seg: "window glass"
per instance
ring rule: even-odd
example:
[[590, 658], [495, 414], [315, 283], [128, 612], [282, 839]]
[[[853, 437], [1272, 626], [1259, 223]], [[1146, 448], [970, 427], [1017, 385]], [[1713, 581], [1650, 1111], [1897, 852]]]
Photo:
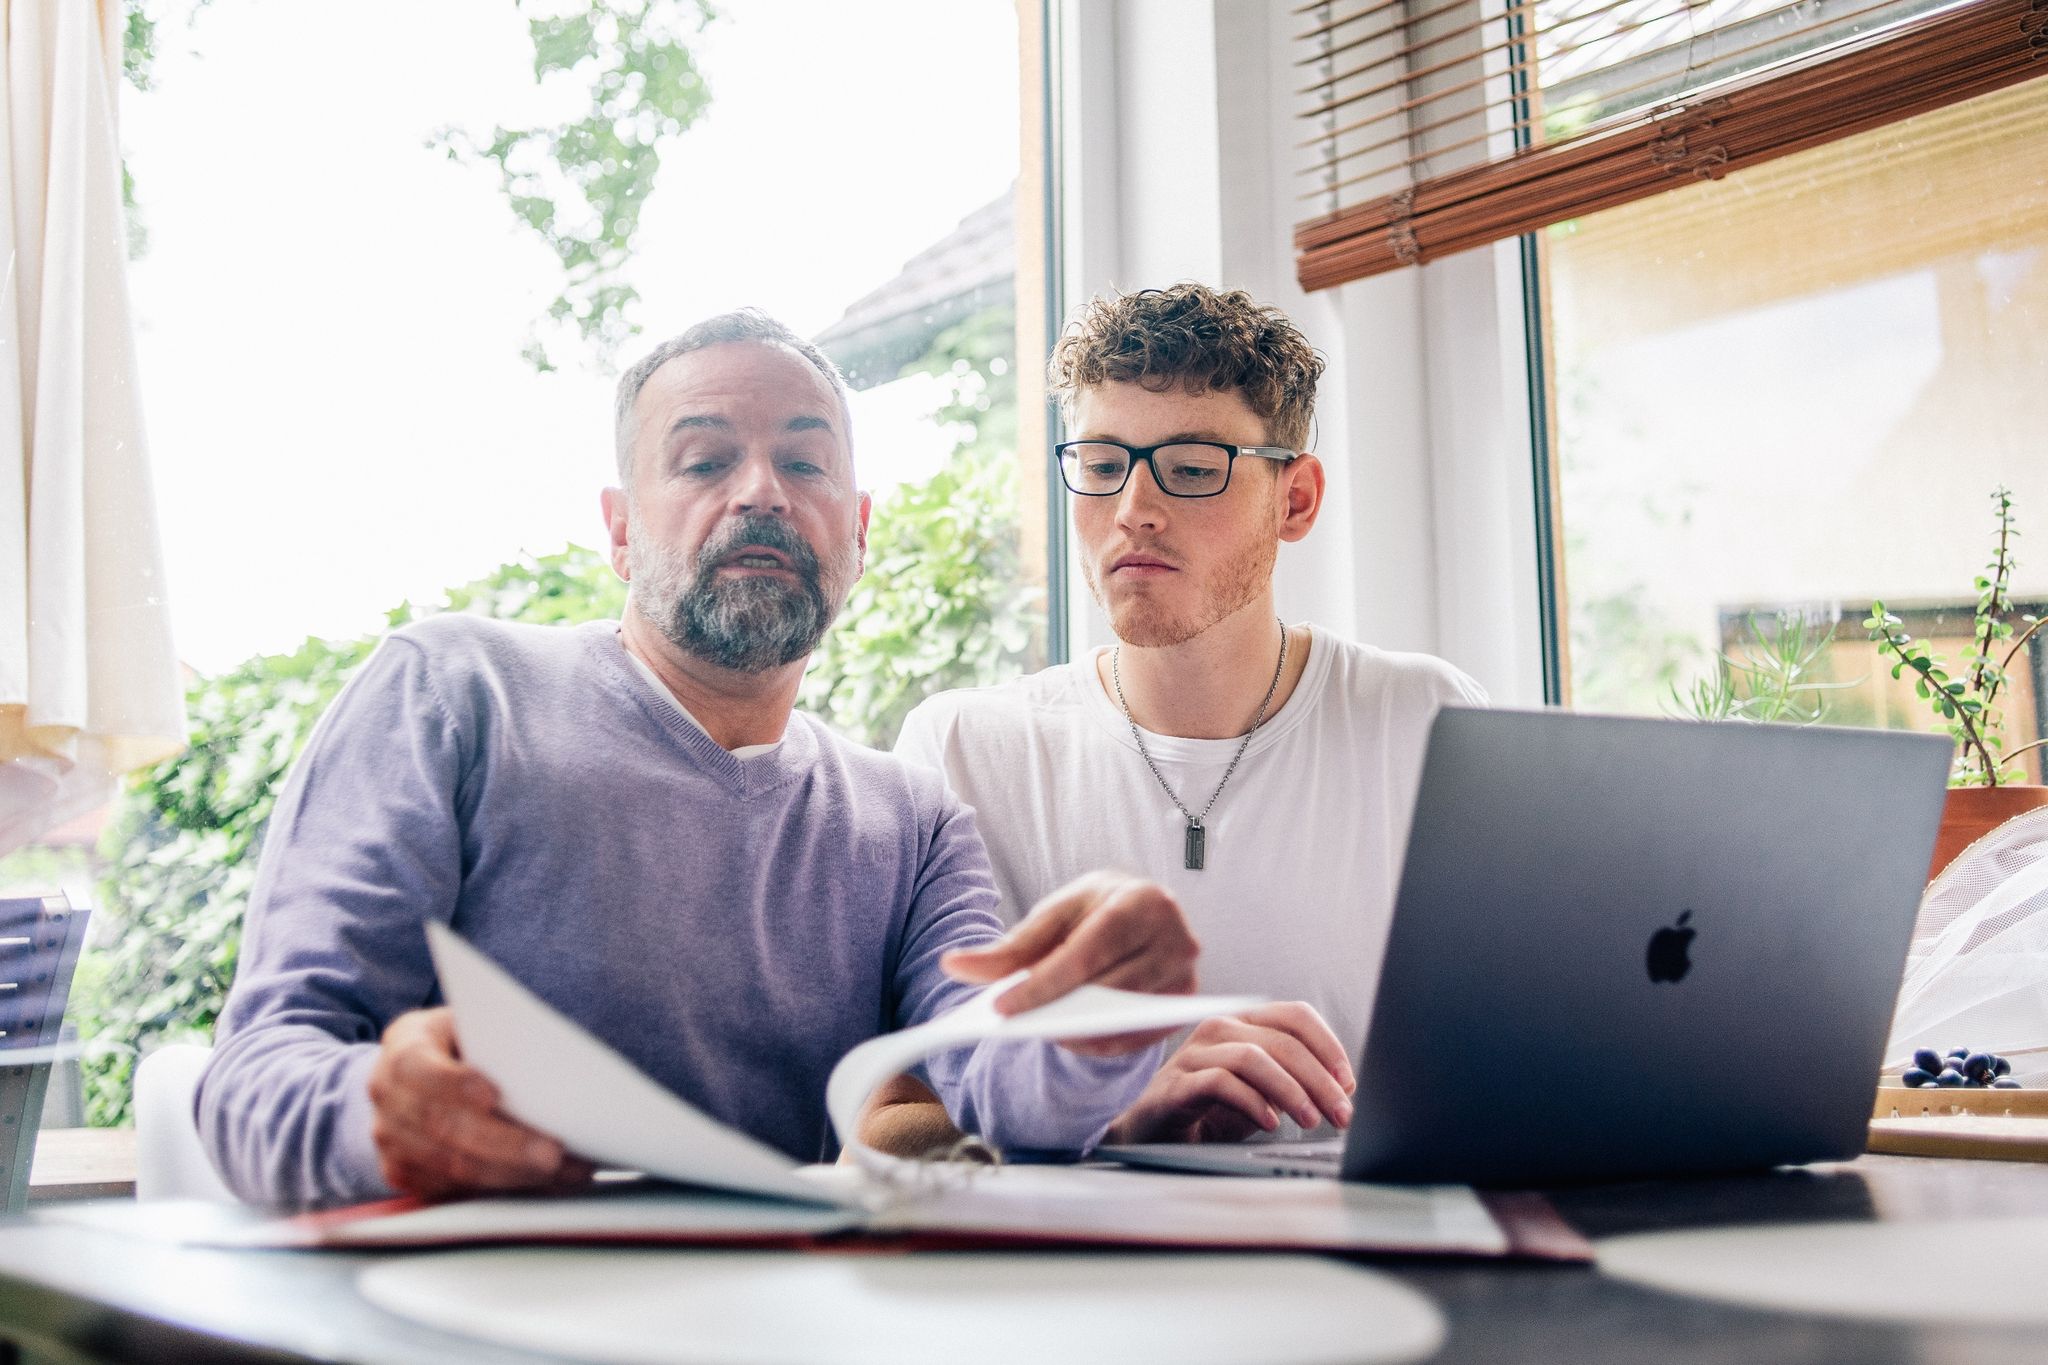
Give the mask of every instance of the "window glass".
[[611, 421], [615, 373], [662, 339], [722, 309], [757, 305], [821, 345], [851, 379], [857, 478], [875, 497], [867, 573], [817, 658], [802, 701], [857, 739], [888, 745], [906, 709], [931, 690], [997, 681], [1044, 663], [1047, 459], [1041, 439], [1019, 458], [1016, 193], [1022, 132], [1018, 9], [1012, 0], [901, 0], [879, 24], [871, 8], [829, 0], [348, 0], [127, 0], [128, 69], [121, 123], [133, 203], [131, 288], [176, 644], [189, 671], [193, 750], [143, 776], [119, 801], [0, 863], [0, 894], [64, 890], [97, 911], [72, 1010], [93, 1047], [74, 1121], [126, 1122], [133, 1049], [208, 1033], [229, 981], [271, 798], [314, 721], [382, 630], [420, 612], [455, 608], [548, 623], [617, 615], [624, 596], [606, 561], [598, 489], [617, 480]]
[[[2017, 528], [2011, 589], [2023, 613], [2048, 602], [2048, 79], [2035, 82], [1551, 229], [1544, 236], [1544, 278], [1570, 702], [1583, 709], [1677, 712], [1725, 654], [1741, 665], [1789, 620], [1808, 623], [1812, 679], [1843, 686], [1804, 694], [1833, 723], [1937, 728], [1941, 721], [1870, 645], [1862, 623], [1872, 600], [1882, 600], [1961, 677], [1969, 654], [1976, 581], [1995, 554], [1994, 489], [2009, 488]], [[2044, 650], [2040, 636], [2014, 659], [2002, 701], [2013, 749], [2043, 735]], [[2038, 750], [2025, 770], [2040, 781]]]

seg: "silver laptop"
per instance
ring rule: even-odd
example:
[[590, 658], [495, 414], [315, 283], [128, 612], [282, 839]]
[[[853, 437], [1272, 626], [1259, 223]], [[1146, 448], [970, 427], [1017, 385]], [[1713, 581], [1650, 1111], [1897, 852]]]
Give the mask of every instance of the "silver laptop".
[[1132, 1164], [1238, 1173], [1520, 1186], [1747, 1169], [1852, 1156], [1862, 1151], [1884, 1044], [1944, 799], [1951, 742], [1924, 734], [1448, 708], [1434, 724], [1347, 1135], [1327, 1142], [1109, 1146], [1099, 1154]]

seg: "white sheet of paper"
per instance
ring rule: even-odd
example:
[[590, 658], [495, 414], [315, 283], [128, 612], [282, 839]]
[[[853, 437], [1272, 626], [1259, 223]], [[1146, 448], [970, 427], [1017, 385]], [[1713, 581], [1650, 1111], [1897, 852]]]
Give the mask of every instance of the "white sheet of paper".
[[600, 1164], [620, 1166], [694, 1184], [815, 1203], [842, 1203], [834, 1191], [796, 1178], [796, 1161], [706, 1115], [645, 1075], [598, 1038], [548, 1005], [452, 930], [432, 922], [427, 927], [430, 948], [444, 996], [452, 1008], [462, 1057], [499, 1087], [503, 1112]]
[[[851, 1208], [871, 1201], [858, 1186], [802, 1178], [795, 1161], [697, 1110], [642, 1073], [595, 1036], [549, 1006], [449, 928], [430, 922], [427, 936], [444, 996], [452, 1008], [463, 1057], [499, 1087], [504, 1112], [594, 1161], [709, 1187]], [[1256, 998], [1151, 995], [1085, 986], [1044, 1007], [1008, 1018], [995, 1014], [993, 998], [1020, 977], [988, 988], [959, 1009], [915, 1027], [871, 1040], [848, 1052], [828, 1079], [827, 1112], [844, 1140], [849, 1140], [862, 1105], [877, 1086], [931, 1055], [984, 1038], [1042, 1039], [1096, 1037], [1178, 1026], [1253, 1007]], [[863, 1148], [873, 1164], [891, 1164]]]
[[1096, 986], [1083, 986], [1035, 1010], [1007, 1017], [997, 1014], [994, 1001], [1026, 976], [1022, 971], [990, 985], [959, 1008], [914, 1027], [871, 1039], [850, 1050], [827, 1078], [827, 1111], [837, 1133], [865, 1168], [885, 1171], [899, 1163], [856, 1141], [858, 1115], [877, 1087], [927, 1058], [962, 1045], [989, 1039], [1031, 1040], [1085, 1038], [1178, 1027], [1217, 1015], [1240, 1013], [1264, 1002], [1258, 997], [1149, 995]]
[[1251, 1246], [1499, 1255], [1510, 1249], [1506, 1233], [1469, 1186], [1380, 1186], [1327, 1179], [1249, 1178], [1104, 1169], [1097, 1167], [1018, 1166], [993, 1169], [878, 1214], [866, 1224], [872, 1231], [941, 1231], [1149, 1245]]

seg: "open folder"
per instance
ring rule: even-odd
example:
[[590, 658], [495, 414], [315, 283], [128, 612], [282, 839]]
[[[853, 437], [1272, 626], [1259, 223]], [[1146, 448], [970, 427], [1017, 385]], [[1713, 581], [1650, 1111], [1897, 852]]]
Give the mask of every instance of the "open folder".
[[503, 1111], [599, 1164], [644, 1173], [644, 1179], [599, 1184], [587, 1193], [477, 1198], [431, 1205], [404, 1198], [279, 1220], [207, 1240], [245, 1246], [393, 1247], [499, 1242], [639, 1242], [813, 1246], [844, 1238], [885, 1238], [935, 1246], [1070, 1244], [1297, 1249], [1587, 1259], [1591, 1251], [1539, 1197], [1480, 1196], [1465, 1186], [1372, 1186], [1331, 1181], [1168, 1175], [1092, 1167], [994, 1166], [908, 1161], [880, 1153], [857, 1142], [857, 1116], [876, 1087], [930, 1056], [987, 1039], [1082, 1039], [1174, 1027], [1253, 1006], [1251, 998], [1148, 995], [1088, 985], [1036, 1010], [1004, 1018], [992, 1003], [1012, 982], [996, 983], [947, 1015], [861, 1044], [844, 1057], [827, 1080], [827, 1112], [851, 1159], [838, 1166], [804, 1165], [704, 1114], [652, 1080], [593, 1035], [546, 1004], [455, 933], [431, 923], [430, 947], [465, 1059], [498, 1086]]

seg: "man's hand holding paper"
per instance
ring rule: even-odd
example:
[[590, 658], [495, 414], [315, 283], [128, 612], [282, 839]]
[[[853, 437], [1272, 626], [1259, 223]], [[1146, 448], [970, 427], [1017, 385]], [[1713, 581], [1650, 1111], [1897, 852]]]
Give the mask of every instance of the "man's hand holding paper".
[[385, 1033], [368, 1084], [373, 1113], [371, 1133], [385, 1178], [395, 1190], [432, 1199], [471, 1192], [573, 1187], [590, 1179], [591, 1164], [566, 1152], [559, 1141], [506, 1117], [499, 1109], [499, 1091], [487, 1077], [460, 1059], [452, 1010], [444, 1006], [414, 1011], [393, 1021]]
[[[1027, 967], [1029, 975], [994, 1001], [995, 1010], [1006, 1017], [1035, 1009], [1088, 984], [1149, 993], [1188, 994], [1196, 990], [1199, 947], [1177, 902], [1157, 884], [1117, 873], [1104, 872], [1084, 876], [1044, 899], [1014, 931], [987, 948], [950, 952], [941, 964], [954, 979], [988, 984]], [[1086, 1055], [1115, 1055], [1136, 1050], [1171, 1035], [1170, 1029], [1102, 1038], [1062, 1040], [1064, 1046]]]

